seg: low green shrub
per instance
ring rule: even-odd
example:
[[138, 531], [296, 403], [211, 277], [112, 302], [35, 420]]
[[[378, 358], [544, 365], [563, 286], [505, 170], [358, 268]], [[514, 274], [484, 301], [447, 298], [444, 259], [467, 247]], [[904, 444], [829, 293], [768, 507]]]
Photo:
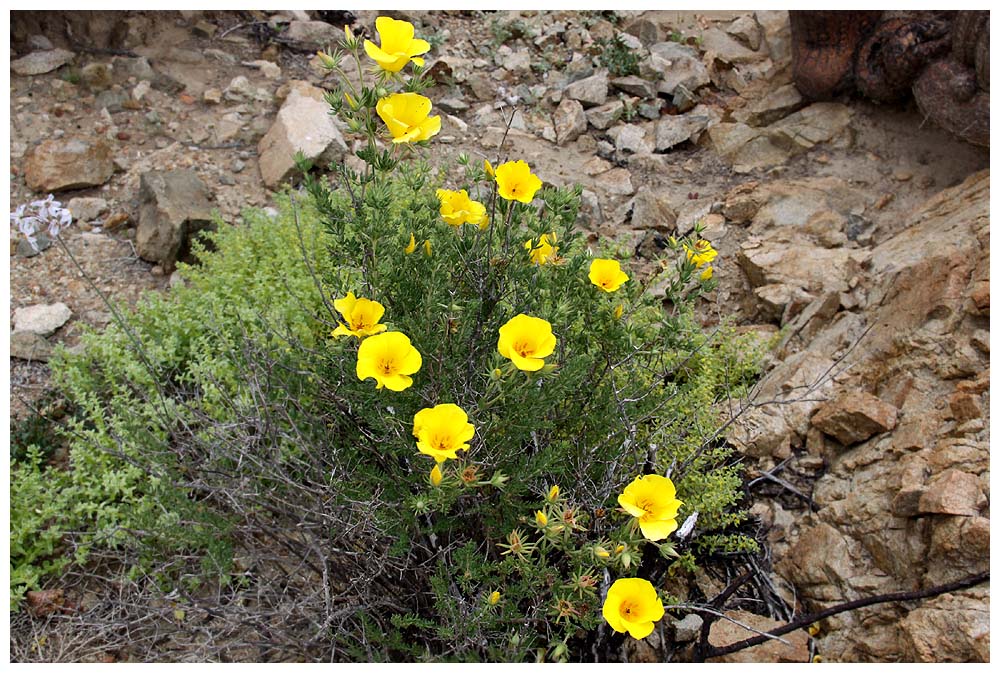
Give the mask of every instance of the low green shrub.
[[[38, 549], [18, 548], [20, 591], [54, 569], [57, 540], [71, 538], [81, 561], [98, 543], [136, 550], [136, 573], [154, 568], [163, 584], [197, 582], [196, 574], [171, 558], [205, 558], [202, 575], [253, 586], [256, 599], [295, 590], [296, 609], [311, 616], [294, 622], [302, 658], [373, 660], [571, 660], [621, 647], [612, 630], [643, 638], [677, 598], [672, 592], [682, 576], [712, 556], [751, 552], [757, 543], [739, 530], [746, 517], [739, 460], [720, 438], [722, 400], [741, 395], [757, 371], [755, 353], [726, 326], [708, 334], [694, 315], [698, 298], [713, 287], [711, 245], [699, 240], [671, 240], [672, 257], [641, 283], [619, 267], [619, 250], [592, 251], [575, 225], [581, 189], [544, 187], [522, 160], [492, 165], [457, 156], [464, 177], [458, 185], [409, 154], [440, 130], [417, 78], [402, 82], [396, 56], [373, 53], [383, 68], [373, 86], [332, 92], [327, 98], [352, 130], [367, 138], [363, 171], [335, 165], [332, 183], [307, 174], [306, 195], [285, 193], [275, 220], [250, 212], [244, 228], [219, 227], [199, 266], [181, 268], [186, 284], [165, 296], [149, 295], [123, 325], [86, 337], [83, 355], [62, 354], [52, 363], [56, 382], [76, 411], [63, 430], [73, 468], [50, 482], [74, 484], [63, 496], [67, 511], [24, 516], [23, 503], [53, 496], [35, 451], [15, 467], [20, 528], [47, 531]], [[626, 615], [632, 583], [645, 582], [641, 602], [649, 617], [633, 624]], [[249, 561], [233, 559], [238, 547], [240, 559], [259, 551], [283, 569], [277, 582]], [[338, 75], [349, 58], [333, 52], [321, 60]], [[360, 68], [361, 43], [348, 34], [343, 45]], [[386, 150], [376, 136], [380, 117], [396, 141]], [[666, 288], [669, 310], [648, 289], [656, 283]], [[423, 47], [413, 39], [400, 47], [409, 59]], [[379, 19], [380, 33], [403, 29]], [[267, 629], [258, 615], [247, 622]]]

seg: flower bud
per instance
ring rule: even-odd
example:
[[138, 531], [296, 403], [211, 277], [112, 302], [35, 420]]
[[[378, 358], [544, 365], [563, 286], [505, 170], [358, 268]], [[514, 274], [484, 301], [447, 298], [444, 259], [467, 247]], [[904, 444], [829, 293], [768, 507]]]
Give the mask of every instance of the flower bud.
[[536, 522], [540, 528], [545, 528], [548, 523], [548, 518], [543, 511], [540, 510], [535, 512], [535, 518]]
[[613, 314], [615, 319], [618, 320], [622, 318], [624, 308], [622, 304], [618, 304], [614, 309]]
[[592, 549], [596, 557], [603, 558], [610, 558], [610, 552], [601, 546], [596, 546]]
[[501, 595], [499, 591], [493, 591], [489, 597], [488, 602], [492, 606], [496, 605], [500, 601]]
[[503, 489], [504, 485], [510, 478], [498, 470], [491, 478], [489, 482], [492, 486], [499, 489]]
[[712, 266], [708, 266], [701, 272], [700, 276], [701, 280], [706, 281], [712, 278], [714, 272]]
[[440, 469], [439, 464], [435, 464], [430, 473], [429, 478], [432, 485], [436, 487], [440, 485], [443, 479], [443, 475]]
[[407, 255], [411, 254], [415, 251], [416, 245], [414, 234], [411, 231], [411, 236], [407, 245], [404, 249], [404, 253]]
[[491, 164], [488, 160], [484, 159], [484, 170], [490, 179], [495, 179], [495, 173], [493, 168]]
[[559, 495], [560, 490], [558, 485], [553, 485], [550, 489], [547, 498], [550, 502], [555, 502]]
[[338, 65], [337, 60], [333, 58], [328, 54], [322, 51], [317, 51], [317, 57], [319, 58], [321, 66], [327, 69], [335, 69]]
[[498, 368], [494, 368], [491, 373], [491, 380], [497, 381], [501, 379], [503, 375], [502, 369]]
[[432, 248], [431, 243], [429, 239], [427, 239], [424, 243], [424, 248], [425, 254], [429, 257], [431, 256], [432, 252]]

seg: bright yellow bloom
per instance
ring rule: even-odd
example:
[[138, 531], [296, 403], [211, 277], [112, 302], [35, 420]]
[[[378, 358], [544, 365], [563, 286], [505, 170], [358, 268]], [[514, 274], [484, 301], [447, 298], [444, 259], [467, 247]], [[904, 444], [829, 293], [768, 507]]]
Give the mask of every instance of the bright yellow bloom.
[[676, 517], [682, 502], [676, 498], [676, 489], [669, 478], [654, 474], [637, 477], [618, 497], [618, 501], [624, 510], [638, 519], [639, 526], [645, 538], [652, 541], [665, 539], [678, 528]]
[[556, 240], [554, 232], [551, 236], [551, 242], [548, 234], [541, 234], [537, 245], [534, 244], [534, 240], [530, 239], [524, 243], [524, 247], [529, 251], [531, 260], [535, 264], [542, 265], [552, 260], [549, 259], [554, 257], [559, 248], [550, 244]]
[[498, 351], [500, 355], [511, 360], [517, 368], [523, 371], [537, 371], [544, 366], [544, 358], [553, 353], [557, 340], [553, 334], [549, 321], [519, 313], [499, 329]]
[[385, 310], [380, 303], [364, 298], [356, 298], [353, 292], [349, 292], [346, 297], [334, 301], [334, 308], [341, 313], [347, 325], [342, 323], [332, 332], [332, 336], [353, 336], [362, 338], [385, 331], [387, 327], [383, 324], [378, 323]]
[[421, 409], [414, 417], [413, 434], [417, 439], [417, 448], [421, 453], [431, 456], [439, 463], [449, 459], [456, 459], [458, 450], [468, 450], [469, 443], [475, 432], [474, 426], [468, 422], [468, 415], [458, 405], [450, 404], [438, 404], [434, 407]]
[[436, 194], [440, 202], [440, 214], [446, 223], [456, 227], [466, 223], [478, 225], [482, 225], [487, 216], [485, 206], [481, 203], [470, 199], [466, 190], [455, 191], [438, 189]]
[[535, 518], [536, 522], [540, 528], [545, 528], [548, 523], [548, 518], [543, 511], [540, 510], [535, 512]]
[[493, 591], [489, 597], [488, 601], [490, 606], [494, 606], [500, 601], [501, 595], [499, 591]]
[[443, 475], [441, 471], [438, 463], [435, 464], [430, 473], [429, 478], [432, 485], [436, 487], [440, 485], [443, 479]]
[[589, 278], [592, 283], [604, 291], [609, 293], [618, 290], [625, 282], [629, 280], [629, 276], [621, 270], [620, 264], [617, 260], [605, 259], [594, 259], [590, 265]]
[[379, 100], [376, 105], [376, 110], [379, 116], [386, 124], [393, 139], [393, 143], [403, 143], [426, 140], [437, 134], [441, 128], [441, 116], [428, 117], [432, 106], [431, 100], [417, 93], [407, 92], [392, 94]]
[[409, 242], [404, 249], [404, 253], [408, 255], [413, 253], [416, 248], [416, 243], [415, 238], [413, 233], [411, 231]]
[[709, 241], [700, 238], [695, 244], [693, 249], [684, 244], [688, 260], [695, 264], [696, 268], [700, 268], [706, 264], [711, 262], [716, 258], [718, 254]]
[[642, 639], [652, 633], [655, 623], [664, 616], [665, 611], [654, 587], [649, 581], [641, 578], [622, 578], [615, 581], [608, 590], [607, 596], [602, 608], [602, 614], [611, 627], [618, 633], [628, 632], [633, 638]]
[[537, 176], [531, 173], [529, 165], [522, 160], [507, 162], [497, 167], [495, 173], [495, 177], [498, 187], [498, 191], [501, 197], [507, 200], [516, 200], [526, 204], [532, 201], [536, 192], [541, 188], [542, 182]]
[[408, 337], [400, 332], [386, 332], [365, 339], [360, 343], [356, 370], [359, 379], [363, 381], [369, 378], [375, 378], [378, 390], [386, 387], [396, 392], [404, 390], [412, 385], [411, 375], [417, 372], [422, 364], [421, 354], [413, 347]]
[[554, 502], [559, 497], [560, 489], [558, 485], [553, 485], [550, 489], [547, 498], [550, 502]]
[[411, 23], [382, 16], [376, 19], [376, 27], [380, 40], [380, 47], [369, 40], [365, 40], [364, 47], [367, 55], [375, 61], [382, 69], [392, 73], [399, 72], [411, 59], [416, 65], [423, 66], [425, 61], [418, 56], [430, 50], [430, 45], [427, 41], [420, 39], [414, 39], [414, 27]]
[[700, 276], [701, 280], [706, 281], [712, 278], [713, 274], [713, 267], [708, 266], [701, 272]]

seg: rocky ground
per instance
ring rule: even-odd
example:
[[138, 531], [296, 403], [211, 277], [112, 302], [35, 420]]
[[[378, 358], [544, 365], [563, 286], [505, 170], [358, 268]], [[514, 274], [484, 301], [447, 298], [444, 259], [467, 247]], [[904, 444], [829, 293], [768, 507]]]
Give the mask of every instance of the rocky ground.
[[[456, 156], [524, 158], [549, 184], [583, 184], [582, 228], [636, 250], [640, 268], [663, 248], [665, 236], [702, 224], [717, 249], [718, 289], [704, 307], [708, 324], [732, 314], [744, 328], [765, 335], [782, 334], [759, 396], [732, 436], [748, 455], [755, 508], [772, 546], [776, 584], [799, 609], [810, 610], [871, 594], [928, 587], [988, 568], [989, 224], [989, 154], [926, 124], [913, 105], [880, 106], [857, 99], [809, 104], [790, 83], [790, 37], [786, 12], [523, 12], [402, 13], [433, 46], [427, 65], [437, 84], [429, 94], [445, 121], [428, 159], [454, 169]], [[375, 12], [177, 12], [12, 13], [11, 86], [11, 208], [54, 194], [75, 216], [62, 238], [96, 288], [114, 300], [132, 305], [143, 291], [168, 291], [187, 234], [206, 224], [213, 210], [237, 227], [242, 207], [271, 207], [271, 191], [295, 179], [289, 157], [293, 147], [318, 160], [350, 160], [352, 139], [327, 116], [321, 90], [331, 84], [313, 56], [316, 49], [340, 37], [344, 23], [372, 35]], [[101, 298], [57, 244], [35, 254], [24, 242], [11, 238], [12, 414], [22, 417], [45, 390], [52, 343], [76, 344], [82, 325], [102, 327], [111, 317]], [[827, 660], [988, 660], [988, 584], [921, 603], [891, 604], [827, 619], [813, 644]], [[770, 649], [767, 660], [809, 658], [808, 647], [793, 639], [797, 647]], [[622, 74], [632, 57], [635, 75]]]

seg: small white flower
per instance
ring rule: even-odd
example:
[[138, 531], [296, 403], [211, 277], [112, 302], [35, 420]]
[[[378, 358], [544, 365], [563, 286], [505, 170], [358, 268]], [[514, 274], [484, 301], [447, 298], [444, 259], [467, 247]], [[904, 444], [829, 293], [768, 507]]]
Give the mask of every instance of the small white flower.
[[[39, 251], [36, 236], [46, 225], [48, 235], [53, 238], [58, 237], [62, 229], [69, 226], [72, 222], [72, 213], [67, 209], [63, 208], [61, 202], [55, 200], [53, 195], [49, 194], [46, 198], [32, 202], [28, 206], [21, 204], [10, 215], [11, 224], [17, 227], [35, 251]], [[34, 212], [28, 211], [29, 206]]]

